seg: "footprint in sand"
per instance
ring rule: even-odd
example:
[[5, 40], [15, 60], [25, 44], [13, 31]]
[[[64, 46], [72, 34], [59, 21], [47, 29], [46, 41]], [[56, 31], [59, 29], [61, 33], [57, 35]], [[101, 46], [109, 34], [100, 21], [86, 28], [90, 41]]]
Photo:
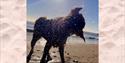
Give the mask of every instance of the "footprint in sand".
[[41, 50], [36, 50], [39, 51]]
[[60, 63], [60, 60], [54, 59], [48, 62], [49, 63]]

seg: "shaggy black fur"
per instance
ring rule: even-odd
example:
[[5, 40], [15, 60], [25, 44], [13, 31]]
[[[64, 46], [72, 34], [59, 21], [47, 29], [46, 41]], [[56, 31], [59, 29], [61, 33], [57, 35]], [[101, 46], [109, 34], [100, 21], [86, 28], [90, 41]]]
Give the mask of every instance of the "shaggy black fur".
[[37, 40], [38, 40], [42, 37], [46, 39], [47, 41], [47, 42], [44, 49], [43, 56], [40, 62], [41, 63], [45, 63], [52, 59], [49, 54], [49, 51], [52, 46], [55, 47], [59, 47], [59, 50], [61, 58], [61, 62], [64, 63], [65, 63], [64, 56], [64, 45], [66, 42], [67, 38], [73, 34], [77, 34], [75, 35], [80, 36], [85, 42], [84, 34], [83, 36], [83, 31], [82, 31], [85, 26], [85, 20], [83, 16], [78, 12], [83, 8], [74, 8], [76, 9], [72, 9], [69, 15], [65, 17], [62, 17], [54, 19], [47, 19], [43, 17], [41, 17], [37, 20], [36, 21], [34, 28], [33, 39], [32, 37], [31, 46], [31, 50], [28, 56], [27, 57], [27, 63], [28, 63], [31, 58], [32, 52], [33, 54], [33, 49]]

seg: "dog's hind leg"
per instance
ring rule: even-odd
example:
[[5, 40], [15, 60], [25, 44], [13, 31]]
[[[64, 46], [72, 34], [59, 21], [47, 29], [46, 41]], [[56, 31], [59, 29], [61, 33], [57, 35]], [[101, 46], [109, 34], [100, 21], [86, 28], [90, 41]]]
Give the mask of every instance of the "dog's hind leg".
[[27, 57], [27, 63], [29, 63], [30, 60], [33, 53], [34, 47], [38, 39], [39, 40], [41, 37], [42, 36], [36, 33], [34, 33], [33, 36], [31, 43], [31, 49], [28, 56]]
[[[41, 60], [40, 63], [46, 63], [50, 60], [48, 59], [51, 58], [49, 54], [49, 51], [52, 45], [50, 43], [52, 42], [47, 42], [44, 48], [43, 55]], [[47, 61], [46, 59], [47, 57]]]

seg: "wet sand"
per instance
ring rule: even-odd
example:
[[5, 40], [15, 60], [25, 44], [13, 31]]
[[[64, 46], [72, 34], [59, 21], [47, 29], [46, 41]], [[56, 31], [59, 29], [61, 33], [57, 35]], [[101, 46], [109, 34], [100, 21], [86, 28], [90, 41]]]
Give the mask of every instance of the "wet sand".
[[[97, 44], [93, 44], [79, 43], [70, 43], [72, 42], [68, 43], [65, 45], [65, 59], [66, 63], [98, 63], [98, 45]], [[31, 63], [39, 63], [40, 59], [41, 59], [43, 50], [44, 48], [45, 42], [46, 44], [45, 39], [43, 42], [43, 39], [40, 39], [37, 43], [35, 47], [34, 52], [32, 56], [32, 58], [30, 62]], [[54, 48], [52, 47], [50, 51], [50, 54], [53, 60], [48, 63], [60, 63], [60, 58], [58, 50], [58, 48]], [[30, 49], [30, 42], [32, 37], [32, 33], [28, 32], [27, 35], [27, 45], [28, 43], [27, 48], [27, 52], [28, 50], [27, 55], [29, 53]]]

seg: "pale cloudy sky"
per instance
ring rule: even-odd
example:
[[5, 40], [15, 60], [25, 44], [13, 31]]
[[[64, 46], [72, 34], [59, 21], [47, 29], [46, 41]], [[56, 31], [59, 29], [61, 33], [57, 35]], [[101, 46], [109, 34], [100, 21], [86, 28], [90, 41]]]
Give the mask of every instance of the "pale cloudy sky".
[[30, 21], [34, 22], [37, 18], [41, 16], [45, 16], [49, 18], [52, 18], [62, 16], [66, 16], [70, 11], [72, 9], [75, 7], [83, 7], [83, 10], [80, 12], [84, 15], [86, 22], [85, 31], [96, 32], [97, 34], [98, 30], [98, 0], [28, 0], [27, 3], [27, 20]]

